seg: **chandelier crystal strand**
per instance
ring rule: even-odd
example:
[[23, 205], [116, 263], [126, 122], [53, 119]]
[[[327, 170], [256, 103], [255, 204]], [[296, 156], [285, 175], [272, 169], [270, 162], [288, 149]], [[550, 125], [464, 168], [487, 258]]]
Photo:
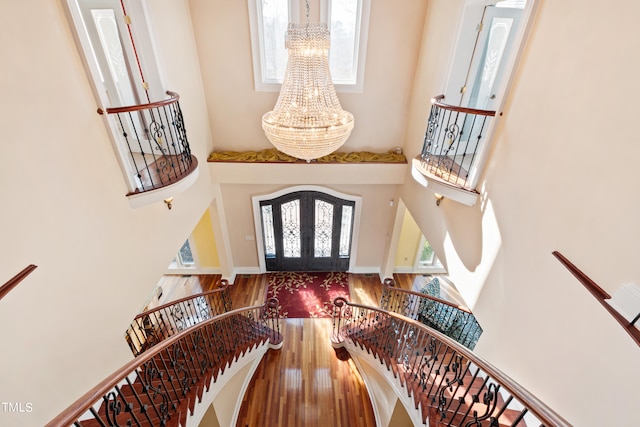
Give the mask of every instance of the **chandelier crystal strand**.
[[288, 50], [288, 61], [280, 94], [273, 110], [263, 115], [262, 126], [269, 141], [279, 150], [294, 157], [309, 161], [334, 152], [347, 140], [354, 126], [354, 119], [352, 114], [342, 109], [332, 82], [329, 68], [328, 53], [330, 42], [329, 32], [325, 24], [311, 25], [307, 23], [303, 26], [290, 23], [285, 38], [285, 46]]

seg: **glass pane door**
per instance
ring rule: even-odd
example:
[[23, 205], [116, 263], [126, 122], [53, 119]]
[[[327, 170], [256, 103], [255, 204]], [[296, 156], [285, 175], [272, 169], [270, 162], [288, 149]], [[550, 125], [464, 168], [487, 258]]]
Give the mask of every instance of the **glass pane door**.
[[351, 240], [353, 225], [354, 202], [337, 198], [323, 193], [311, 192], [296, 192], [274, 199], [261, 202], [261, 217], [266, 270], [271, 271], [345, 271], [349, 268]]

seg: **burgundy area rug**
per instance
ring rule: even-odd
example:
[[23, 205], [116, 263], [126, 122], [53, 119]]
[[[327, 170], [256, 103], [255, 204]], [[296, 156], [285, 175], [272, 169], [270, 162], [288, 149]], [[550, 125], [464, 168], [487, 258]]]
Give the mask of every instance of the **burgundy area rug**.
[[333, 302], [336, 297], [342, 297], [349, 299], [348, 273], [340, 272], [315, 273], [293, 272], [276, 272], [268, 274], [267, 280], [268, 286], [266, 298], [276, 297], [279, 301], [280, 311], [280, 317], [291, 318], [323, 318], [332, 317], [333, 311]]

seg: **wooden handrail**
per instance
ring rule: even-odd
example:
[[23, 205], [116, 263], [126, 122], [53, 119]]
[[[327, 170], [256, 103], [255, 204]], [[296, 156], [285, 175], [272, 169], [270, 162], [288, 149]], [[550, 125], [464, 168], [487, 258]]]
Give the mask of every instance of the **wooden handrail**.
[[141, 110], [145, 110], [159, 107], [167, 105], [174, 103], [179, 100], [180, 96], [176, 93], [171, 91], [167, 91], [166, 94], [170, 96], [168, 99], [151, 103], [128, 106], [108, 108], [104, 111], [102, 108], [98, 108], [97, 112], [101, 115], [105, 114], [113, 114], [125, 112], [132, 112]]
[[25, 268], [20, 272], [0, 287], [0, 300], [3, 298], [14, 288], [23, 280], [34, 270], [38, 267], [33, 264], [31, 264]]
[[220, 286], [216, 289], [201, 293], [184, 297], [176, 300], [171, 301], [140, 313], [134, 317], [134, 321], [155, 312], [174, 305], [178, 304], [182, 302], [200, 297], [205, 297], [208, 295], [221, 292], [225, 290], [229, 285], [227, 279], [222, 279], [220, 282]]
[[640, 345], [640, 331], [634, 326], [634, 322], [630, 322], [605, 301], [611, 299], [611, 296], [558, 251], [553, 251], [552, 253], [584, 286], [616, 320], [627, 332], [638, 345]]
[[560, 427], [565, 426], [570, 427], [571, 425], [559, 415], [527, 390], [513, 380], [495, 367], [459, 343], [444, 334], [417, 321], [397, 313], [378, 308], [360, 304], [352, 303], [341, 297], [334, 299], [334, 305], [340, 308], [345, 304], [349, 306], [364, 310], [376, 311], [394, 318], [401, 322], [423, 330], [425, 332], [435, 337], [475, 364], [508, 391], [522, 403], [526, 403], [527, 409], [548, 426]]
[[48, 423], [45, 427], [54, 427], [67, 426], [71, 425], [93, 405], [99, 399], [131, 373], [137, 368], [150, 360], [163, 350], [176, 343], [187, 335], [208, 325], [229, 317], [240, 314], [244, 312], [273, 306], [273, 302], [269, 300], [265, 304], [236, 309], [214, 317], [191, 328], [169, 338], [129, 362], [109, 376], [89, 391]]
[[583, 285], [598, 299], [610, 299], [611, 297], [607, 292], [598, 285], [584, 273], [579, 269], [558, 251], [553, 251], [552, 253]]
[[496, 111], [491, 110], [487, 110], [477, 109], [455, 106], [439, 102], [446, 97], [443, 95], [439, 95], [431, 99], [431, 103], [437, 106], [446, 110], [477, 115], [490, 116], [494, 117], [496, 115]]
[[459, 310], [467, 313], [472, 314], [469, 308], [465, 306], [458, 305], [449, 301], [423, 293], [419, 292], [411, 291], [389, 285], [386, 278], [383, 286], [390, 290], [397, 291], [422, 298], [426, 298], [445, 305], [450, 306]]

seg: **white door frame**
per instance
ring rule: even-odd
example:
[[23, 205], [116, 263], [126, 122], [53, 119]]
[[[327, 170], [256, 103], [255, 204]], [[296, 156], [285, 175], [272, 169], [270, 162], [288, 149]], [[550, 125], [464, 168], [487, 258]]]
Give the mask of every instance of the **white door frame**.
[[357, 253], [357, 246], [362, 205], [362, 197], [351, 195], [334, 190], [325, 187], [313, 185], [300, 185], [285, 188], [269, 194], [260, 195], [252, 197], [253, 214], [260, 273], [265, 273], [266, 269], [263, 234], [260, 205], [261, 201], [273, 199], [291, 193], [305, 191], [313, 191], [327, 194], [335, 197], [354, 202], [355, 207], [352, 232], [349, 265], [348, 272], [352, 272], [355, 267], [355, 260]]

